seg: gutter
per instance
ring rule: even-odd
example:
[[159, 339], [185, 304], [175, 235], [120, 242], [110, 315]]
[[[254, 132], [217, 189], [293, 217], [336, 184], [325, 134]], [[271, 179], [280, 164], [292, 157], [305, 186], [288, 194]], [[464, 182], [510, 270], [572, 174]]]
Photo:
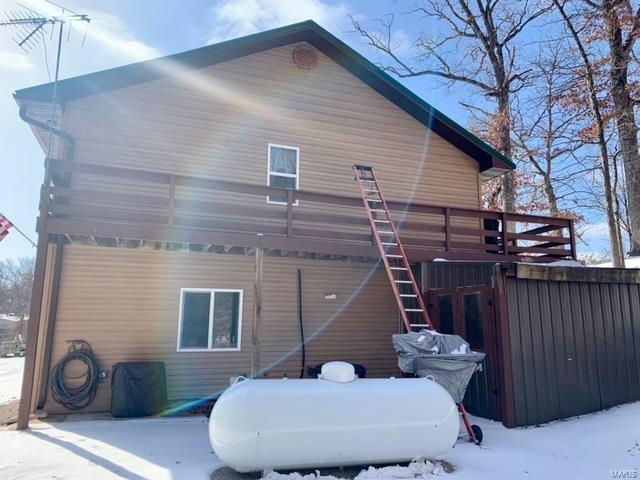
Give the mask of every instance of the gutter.
[[27, 107], [24, 105], [20, 105], [19, 110], [19, 115], [22, 120], [31, 125], [41, 129], [45, 131], [50, 132], [66, 141], [69, 148], [69, 152], [68, 153], [69, 159], [73, 159], [73, 154], [75, 145], [75, 141], [73, 137], [68, 133], [56, 128], [46, 124], [27, 115]]

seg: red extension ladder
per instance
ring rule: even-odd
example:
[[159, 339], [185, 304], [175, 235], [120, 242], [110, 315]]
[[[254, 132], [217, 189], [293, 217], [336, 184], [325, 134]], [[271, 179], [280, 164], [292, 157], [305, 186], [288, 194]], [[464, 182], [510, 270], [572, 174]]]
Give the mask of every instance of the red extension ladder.
[[[375, 240], [377, 244], [401, 314], [405, 327], [408, 332], [425, 328], [434, 330], [419, 288], [412, 272], [403, 246], [383, 195], [381, 187], [371, 166], [355, 165], [353, 167]], [[476, 432], [471, 424], [464, 406], [461, 402], [457, 405], [470, 439], [475, 444], [479, 445], [482, 440], [481, 431]]]
[[397, 302], [406, 331], [412, 331], [426, 328], [433, 329], [422, 295], [413, 274], [404, 249], [382, 192], [381, 187], [371, 166], [355, 165], [353, 167], [370, 223], [373, 235], [377, 245]]

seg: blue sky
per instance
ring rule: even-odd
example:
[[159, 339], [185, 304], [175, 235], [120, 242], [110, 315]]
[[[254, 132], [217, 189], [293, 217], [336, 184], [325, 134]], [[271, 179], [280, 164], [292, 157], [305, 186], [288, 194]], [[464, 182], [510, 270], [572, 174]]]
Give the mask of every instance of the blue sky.
[[[86, 29], [86, 42], [82, 45], [86, 27], [80, 25], [63, 46], [61, 78], [68, 77], [199, 47], [211, 43], [311, 18], [374, 61], [380, 58], [351, 31], [348, 13], [367, 23], [389, 12], [397, 12], [403, 8], [402, 2], [354, 0], [235, 0], [172, 2], [118, 0], [86, 2], [68, 0], [63, 2], [67, 7], [90, 15], [92, 22]], [[0, 33], [0, 162], [3, 186], [0, 190], [0, 210], [34, 240], [39, 187], [42, 180], [44, 156], [27, 125], [19, 119], [17, 106], [11, 95], [15, 90], [48, 81], [44, 46], [25, 53], [10, 39], [14, 32], [4, 28]], [[468, 113], [458, 104], [461, 100], [478, 103], [481, 99], [465, 88], [443, 89], [432, 78], [422, 77], [404, 81], [407, 86], [449, 116], [464, 125], [468, 124]], [[35, 249], [15, 231], [0, 243], [0, 259], [35, 254]], [[599, 252], [606, 249], [606, 227], [595, 221], [584, 237], [588, 244], [579, 246], [581, 250]], [[43, 0], [22, 0], [23, 4], [52, 15], [59, 11]], [[413, 19], [401, 16], [402, 26], [409, 39], [412, 30], [419, 28]], [[15, 11], [21, 8], [12, 0], [0, 0], [0, 11]], [[47, 41], [48, 64], [54, 68], [54, 43]], [[399, 32], [398, 40], [400, 47], [411, 47], [403, 35], [404, 30]]]

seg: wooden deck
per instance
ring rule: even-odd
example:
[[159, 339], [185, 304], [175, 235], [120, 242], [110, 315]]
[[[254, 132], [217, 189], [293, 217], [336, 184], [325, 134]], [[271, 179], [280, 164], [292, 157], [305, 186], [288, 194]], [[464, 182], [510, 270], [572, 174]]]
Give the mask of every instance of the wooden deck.
[[[144, 240], [196, 244], [207, 246], [262, 247], [275, 250], [373, 258], [378, 256], [362, 200], [355, 195], [351, 197], [299, 190], [292, 190], [154, 171], [48, 159], [47, 166], [51, 179], [50, 186], [43, 187], [38, 228], [41, 233], [63, 235], [68, 238]], [[426, 261], [435, 259], [492, 261], [509, 260], [541, 262], [575, 258], [575, 236], [571, 219], [412, 203], [388, 202], [410, 259], [416, 261]], [[87, 175], [104, 181], [105, 186], [123, 180], [131, 187], [126, 191], [77, 187], [67, 187], [69, 177]], [[266, 203], [267, 196], [287, 198], [280, 206]]]

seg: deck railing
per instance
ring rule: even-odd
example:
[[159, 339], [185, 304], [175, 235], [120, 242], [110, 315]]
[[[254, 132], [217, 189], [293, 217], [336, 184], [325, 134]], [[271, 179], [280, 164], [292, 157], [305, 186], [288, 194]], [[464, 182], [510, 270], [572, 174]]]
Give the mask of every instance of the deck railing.
[[[48, 159], [48, 170], [53, 181], [51, 186], [43, 187], [39, 228], [54, 234], [245, 246], [263, 245], [268, 248], [342, 255], [377, 256], [367, 217], [360, 198], [299, 190], [294, 190], [138, 169]], [[575, 237], [571, 219], [444, 206], [387, 201], [410, 258], [417, 260], [429, 260], [438, 257], [461, 260], [512, 260], [546, 262], [561, 258], [575, 258]], [[265, 202], [268, 196], [287, 200], [277, 205]], [[101, 184], [112, 186], [121, 184], [122, 188], [100, 187]], [[58, 179], [68, 179], [71, 174], [71, 186]], [[93, 182], [75, 180], [91, 177]]]

